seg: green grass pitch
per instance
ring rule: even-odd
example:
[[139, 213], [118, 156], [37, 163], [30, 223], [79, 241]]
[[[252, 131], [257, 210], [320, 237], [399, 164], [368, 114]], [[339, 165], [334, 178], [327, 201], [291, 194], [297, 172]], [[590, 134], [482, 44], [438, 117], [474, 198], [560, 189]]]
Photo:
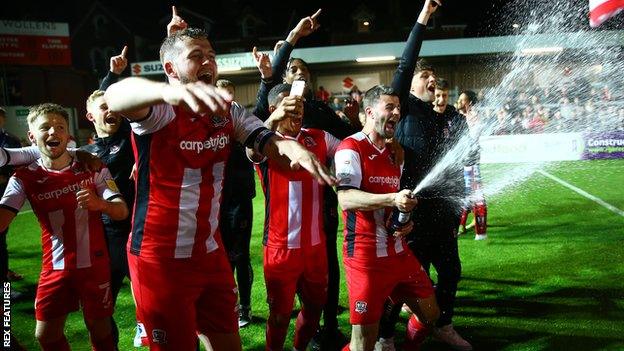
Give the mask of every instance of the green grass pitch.
[[[539, 174], [534, 174], [526, 181], [488, 199], [489, 224], [487, 241], [474, 241], [470, 233], [458, 238], [463, 268], [454, 323], [457, 330], [472, 343], [476, 350], [624, 350], [624, 218], [600, 205]], [[28, 350], [38, 350], [34, 335], [34, 319], [33, 302], [40, 266], [40, 234], [38, 224], [32, 213], [18, 215], [9, 229], [10, 268], [26, 276], [23, 281], [13, 283], [12, 288], [26, 293], [26, 297], [12, 304], [12, 332]], [[548, 172], [620, 209], [624, 209], [624, 160], [564, 162], [549, 165]], [[258, 195], [254, 201], [254, 232], [252, 242], [252, 257], [255, 274], [252, 299], [255, 324], [240, 331], [245, 350], [264, 350], [264, 332], [267, 313], [262, 272], [261, 233], [264, 213], [262, 193], [258, 183]], [[128, 286], [121, 290], [115, 315], [121, 333], [120, 350], [131, 350], [134, 331], [134, 309]], [[73, 313], [67, 320], [66, 334], [74, 350], [90, 350], [87, 333], [80, 313]], [[509, 165], [483, 165], [484, 183], [505, 170]], [[349, 334], [348, 313], [343, 311], [339, 317], [342, 331]], [[446, 350], [445, 346], [429, 340], [422, 350]], [[340, 306], [347, 305], [346, 287], [342, 281]], [[292, 347], [293, 320], [285, 347]], [[399, 326], [397, 334], [398, 342], [402, 338], [404, 327]]]

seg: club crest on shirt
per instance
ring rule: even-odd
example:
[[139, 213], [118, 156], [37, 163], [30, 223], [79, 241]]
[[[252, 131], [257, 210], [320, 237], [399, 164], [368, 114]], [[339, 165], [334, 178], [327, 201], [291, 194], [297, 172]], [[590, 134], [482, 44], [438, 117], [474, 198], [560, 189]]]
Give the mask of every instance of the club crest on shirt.
[[355, 304], [355, 309], [354, 307], [355, 312], [362, 314], [367, 312], [367, 302], [363, 301], [356, 301]]
[[166, 344], [167, 342], [167, 338], [166, 331], [165, 331], [161, 329], [153, 329], [152, 332], [152, 342], [156, 344]]
[[112, 179], [106, 179], [105, 181], [109, 189], [113, 191], [114, 192], [119, 193], [119, 190], [114, 180]]
[[229, 123], [229, 119], [230, 118], [221, 116], [213, 115], [215, 116], [211, 116], [211, 121], [214, 127], [217, 128], [221, 128], [225, 126]]
[[303, 144], [307, 147], [310, 148], [316, 146], [317, 144], [314, 139], [310, 136], [306, 136], [303, 140]]

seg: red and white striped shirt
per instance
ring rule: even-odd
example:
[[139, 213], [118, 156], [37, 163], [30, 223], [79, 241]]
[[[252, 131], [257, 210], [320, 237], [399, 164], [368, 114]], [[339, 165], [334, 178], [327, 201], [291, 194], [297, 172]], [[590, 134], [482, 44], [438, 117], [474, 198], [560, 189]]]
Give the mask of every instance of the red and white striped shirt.
[[[394, 155], [389, 148], [378, 149], [362, 131], [343, 140], [339, 146], [335, 156], [335, 164], [338, 181], [338, 190], [357, 189], [374, 194], [393, 193], [399, 191], [403, 165], [394, 164]], [[344, 256], [368, 259], [391, 256], [404, 252], [406, 245], [403, 238], [398, 239], [387, 233], [386, 222], [393, 209], [389, 207], [371, 211], [355, 210], [343, 211], [344, 232], [345, 238], [343, 246]]]
[[201, 116], [177, 107], [165, 104], [153, 106], [149, 116], [144, 120], [132, 123], [135, 158], [137, 162], [137, 188], [131, 237], [128, 244], [130, 253], [144, 257], [189, 258], [201, 256], [222, 246], [219, 231], [219, 214], [225, 167], [234, 138], [243, 143], [255, 131], [264, 127], [261, 121], [236, 103], [232, 103], [230, 114], [223, 116]]
[[610, 18], [617, 15], [620, 12], [624, 10], [624, 0], [589, 0], [589, 16], [590, 26], [594, 28], [599, 26]]
[[[315, 246], [325, 242], [325, 234], [323, 224], [323, 194], [324, 186], [319, 184], [306, 170], [302, 169], [295, 171], [281, 167], [273, 160], [266, 160], [256, 165], [265, 195], [265, 221], [263, 242], [266, 246], [291, 249]], [[296, 138], [284, 137], [295, 140], [304, 146], [316, 155], [321, 163], [326, 164], [328, 159], [332, 159], [340, 141], [329, 133], [316, 129], [302, 129]]]
[[101, 197], [108, 200], [121, 196], [108, 169], [103, 167], [99, 172], [84, 171], [80, 163], [76, 162], [62, 170], [50, 170], [43, 167], [40, 160], [28, 166], [17, 170], [10, 179], [3, 197], [0, 202], [0, 206], [18, 212], [27, 198], [40, 224], [42, 232], [42, 249], [43, 255], [42, 270], [65, 270], [90, 267], [101, 264], [109, 264], [108, 254], [100, 212], [93, 212], [77, 207], [76, 194], [82, 187], [91, 188]]

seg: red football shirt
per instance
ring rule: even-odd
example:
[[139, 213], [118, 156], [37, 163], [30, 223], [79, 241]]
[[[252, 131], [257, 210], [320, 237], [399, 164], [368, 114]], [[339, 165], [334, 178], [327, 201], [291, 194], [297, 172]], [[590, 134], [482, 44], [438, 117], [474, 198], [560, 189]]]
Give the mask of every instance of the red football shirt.
[[107, 200], [120, 196], [116, 186], [108, 169], [103, 167], [99, 172], [84, 171], [80, 163], [76, 162], [62, 170], [45, 169], [40, 160], [26, 167], [17, 170], [10, 179], [0, 205], [16, 212], [22, 207], [27, 198], [40, 224], [42, 232], [42, 249], [43, 255], [42, 270], [64, 270], [90, 267], [99, 263], [108, 265], [108, 254], [100, 212], [94, 212], [79, 208], [76, 199], [76, 192], [83, 187], [94, 189], [99, 196]]
[[134, 152], [137, 163], [137, 185], [132, 232], [129, 247], [131, 253], [145, 257], [189, 258], [212, 252], [220, 247], [219, 214], [225, 167], [234, 139], [244, 143], [253, 132], [264, 127], [261, 121], [236, 103], [232, 103], [230, 114], [223, 116], [203, 116], [166, 104], [153, 106], [148, 117], [141, 121], [132, 123]]
[[[263, 243], [267, 246], [292, 249], [315, 246], [325, 242], [325, 234], [323, 226], [323, 187], [306, 170], [302, 169], [296, 171], [285, 169], [272, 160], [265, 160], [256, 166], [265, 194], [265, 222]], [[296, 138], [284, 137], [295, 140], [304, 146], [316, 155], [321, 163], [326, 164], [328, 159], [331, 160], [340, 141], [329, 133], [316, 129], [302, 129]]]
[[[378, 149], [363, 132], [359, 132], [341, 141], [335, 156], [336, 174], [338, 178], [338, 190], [347, 189], [358, 189], [365, 192], [377, 194], [398, 192], [400, 188], [400, 181], [403, 165], [394, 164], [393, 154], [389, 148]], [[344, 233], [345, 237], [343, 248], [345, 257], [357, 257], [366, 259], [391, 256], [404, 252], [406, 245], [403, 238], [398, 239], [387, 233], [386, 222], [393, 208], [389, 207], [371, 211], [355, 210], [343, 211]]]

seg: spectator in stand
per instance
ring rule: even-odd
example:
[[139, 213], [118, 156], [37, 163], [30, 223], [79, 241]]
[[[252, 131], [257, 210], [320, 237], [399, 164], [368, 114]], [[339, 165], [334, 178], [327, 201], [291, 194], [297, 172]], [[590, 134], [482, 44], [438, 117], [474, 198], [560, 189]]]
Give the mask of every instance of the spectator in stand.
[[331, 109], [338, 113], [339, 111], [341, 112], [343, 108], [340, 98], [336, 97], [334, 97], [329, 105]]
[[329, 102], [330, 94], [330, 93], [325, 90], [323, 86], [319, 86], [319, 87], [315, 95], [316, 99], [323, 102], [327, 103]]

